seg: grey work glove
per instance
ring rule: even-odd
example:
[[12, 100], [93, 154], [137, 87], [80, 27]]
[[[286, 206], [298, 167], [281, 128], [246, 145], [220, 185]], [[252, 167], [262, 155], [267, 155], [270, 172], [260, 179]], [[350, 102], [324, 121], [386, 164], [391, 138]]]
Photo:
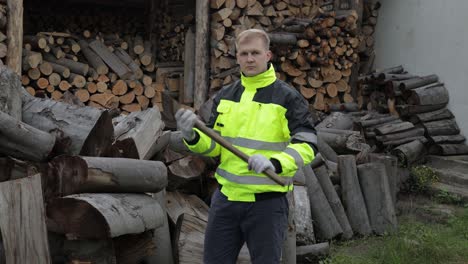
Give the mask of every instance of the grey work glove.
[[183, 136], [185, 140], [190, 141], [194, 139], [195, 137], [195, 132], [193, 129], [194, 125], [197, 120], [197, 116], [191, 111], [186, 109], [180, 109], [176, 112], [175, 117], [177, 125], [177, 129], [182, 132], [182, 136]]
[[249, 170], [253, 170], [257, 173], [260, 173], [268, 169], [272, 169], [274, 172], [275, 168], [271, 161], [264, 156], [260, 154], [255, 154], [251, 156], [248, 161], [248, 168]]

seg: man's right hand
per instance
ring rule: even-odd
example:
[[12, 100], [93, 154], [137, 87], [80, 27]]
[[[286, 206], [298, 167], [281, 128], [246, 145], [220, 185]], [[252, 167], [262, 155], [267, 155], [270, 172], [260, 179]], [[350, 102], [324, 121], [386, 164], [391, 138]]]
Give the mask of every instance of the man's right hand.
[[195, 137], [195, 132], [193, 129], [194, 125], [197, 120], [197, 116], [191, 111], [186, 109], [180, 109], [176, 112], [175, 117], [177, 124], [177, 129], [182, 132], [182, 136], [183, 136], [185, 140], [190, 141], [194, 139]]

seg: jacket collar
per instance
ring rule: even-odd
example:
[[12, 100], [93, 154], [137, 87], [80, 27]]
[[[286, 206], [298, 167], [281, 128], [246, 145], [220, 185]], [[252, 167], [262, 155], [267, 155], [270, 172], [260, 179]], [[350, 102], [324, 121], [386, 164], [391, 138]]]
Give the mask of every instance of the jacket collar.
[[275, 82], [276, 80], [276, 74], [273, 66], [270, 62], [269, 65], [269, 69], [264, 72], [254, 76], [248, 77], [241, 73], [241, 82], [244, 87], [248, 90], [252, 89], [256, 89], [265, 87]]

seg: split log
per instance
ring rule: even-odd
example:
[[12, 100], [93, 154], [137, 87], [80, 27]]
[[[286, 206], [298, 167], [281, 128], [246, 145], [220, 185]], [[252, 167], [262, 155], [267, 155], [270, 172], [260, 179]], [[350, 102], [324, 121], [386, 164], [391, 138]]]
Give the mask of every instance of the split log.
[[448, 135], [456, 135], [460, 133], [460, 130], [457, 124], [455, 119], [446, 119], [442, 120], [422, 123], [422, 125], [426, 130], [427, 135], [431, 136]]
[[342, 230], [340, 225], [335, 216], [319, 183], [315, 174], [310, 166], [306, 166], [304, 169], [304, 173], [306, 177], [306, 183], [308, 195], [311, 202], [310, 204], [311, 210], [312, 219], [315, 220], [316, 225], [317, 229], [317, 234], [320, 238], [325, 239], [331, 239], [337, 236], [342, 234], [343, 230]]
[[47, 216], [51, 221], [49, 229], [57, 233], [66, 234], [68, 239], [97, 239], [112, 238], [129, 234], [137, 234], [157, 228], [163, 224], [163, 217], [166, 217], [159, 203], [149, 196], [144, 194], [77, 194], [54, 200], [48, 204], [47, 211]]
[[311, 202], [308, 196], [306, 187], [302, 186], [295, 186], [293, 191], [295, 204], [294, 217], [295, 221], [296, 237], [296, 243], [299, 245], [306, 245], [315, 243], [315, 239], [313, 227], [313, 222], [311, 214]]
[[351, 155], [338, 156], [338, 172], [339, 172], [342, 190], [342, 200], [351, 226], [354, 232], [363, 235], [368, 235], [372, 232], [364, 200], [358, 178], [355, 157]]
[[156, 153], [150, 152], [150, 151], [156, 143], [158, 138], [162, 135], [162, 131], [164, 127], [159, 110], [154, 108], [150, 108], [141, 112], [135, 112], [130, 114], [115, 127], [115, 136], [116, 140], [114, 146], [118, 148], [120, 153], [122, 153], [123, 157], [141, 159], [149, 159]]
[[1, 241], [4, 248], [6, 263], [18, 264], [25, 263], [33, 263], [46, 264], [51, 263], [47, 233], [43, 199], [40, 175], [36, 174], [34, 176], [6, 182], [0, 183], [0, 211], [2, 212], [0, 218]]
[[83, 193], [100, 193], [104, 192], [115, 193], [133, 192], [137, 193], [148, 192], [156, 193], [164, 189], [167, 184], [167, 171], [166, 167], [162, 162], [156, 161], [147, 161], [131, 159], [117, 158], [83, 157], [62, 155], [53, 159], [50, 164], [51, 172], [44, 176], [44, 180], [47, 184], [45, 190], [47, 197], [60, 197], [72, 194]]
[[410, 121], [414, 123], [423, 122], [436, 121], [444, 119], [450, 119], [454, 118], [454, 116], [450, 110], [446, 108], [443, 108], [438, 110], [430, 112], [424, 113], [416, 114], [410, 117]]
[[21, 82], [17, 74], [15, 73], [9, 68], [0, 65], [0, 111], [1, 111], [9, 115], [18, 120], [22, 120], [22, 105], [20, 91], [24, 89], [22, 89]]
[[[376, 234], [381, 235], [395, 232], [397, 228], [397, 220], [394, 205], [388, 181], [387, 169], [384, 163], [371, 163], [361, 164], [357, 166], [359, 178], [359, 182], [363, 192], [364, 199], [366, 203], [367, 211], [372, 229]], [[391, 176], [393, 177], [397, 175], [396, 174]]]
[[399, 162], [400, 166], [407, 167], [408, 167], [415, 162], [425, 155], [427, 152], [427, 150], [422, 140], [415, 140], [410, 142], [403, 145], [397, 147], [391, 151], [391, 154], [397, 157]]
[[0, 153], [17, 158], [35, 161], [42, 161], [47, 159], [52, 153], [56, 140], [54, 136], [48, 133], [22, 122], [7, 114], [0, 111]]
[[339, 223], [343, 231], [342, 237], [345, 239], [351, 239], [353, 235], [353, 232], [343, 206], [339, 197], [334, 187], [330, 177], [327, 168], [324, 166], [320, 166], [322, 167], [315, 168], [314, 171], [321, 186], [333, 211], [335, 216]]
[[317, 260], [316, 259], [324, 256], [329, 255], [330, 251], [329, 243], [328, 242], [324, 242], [322, 243], [310, 245], [300, 246], [297, 247], [296, 251], [298, 263], [313, 263], [313, 260]]
[[437, 144], [432, 146], [431, 146], [429, 151], [431, 155], [432, 154], [442, 155], [446, 156], [451, 155], [464, 155], [468, 154], [468, 146], [465, 144]]
[[209, 208], [200, 198], [195, 195], [189, 195], [181, 193], [177, 191], [175, 192], [167, 192], [167, 211], [171, 224], [176, 224], [179, 217], [184, 214], [188, 214], [203, 220], [207, 222], [208, 220]]
[[92, 41], [94, 42], [89, 43], [89, 47], [112, 69], [121, 79], [127, 79], [131, 76], [132, 72], [116, 55], [111, 52], [105, 47], [103, 43], [98, 40]]
[[113, 132], [112, 121], [108, 111], [98, 109], [91, 107], [80, 107], [59, 102], [47, 99], [36, 98], [31, 96], [24, 91], [22, 96], [23, 104], [23, 121], [32, 126], [43, 131], [53, 133], [57, 139], [57, 143], [56, 150], [61, 153], [90, 156], [98, 156], [103, 155], [110, 145], [112, 140]]
[[191, 215], [189, 214], [181, 214], [178, 219], [175, 231], [174, 245], [175, 259], [175, 263], [203, 263], [203, 255], [204, 235], [207, 223], [207, 221]]

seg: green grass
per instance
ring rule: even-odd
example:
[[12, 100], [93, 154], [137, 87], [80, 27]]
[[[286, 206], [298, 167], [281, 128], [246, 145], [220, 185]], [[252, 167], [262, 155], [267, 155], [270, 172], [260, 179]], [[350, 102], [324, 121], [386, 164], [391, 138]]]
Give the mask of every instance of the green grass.
[[400, 223], [399, 230], [396, 234], [379, 237], [370, 237], [363, 239], [345, 242], [340, 245], [332, 245], [333, 250], [331, 256], [327, 259], [319, 261], [322, 264], [410, 264], [468, 263], [468, 208], [465, 208], [455, 216], [449, 219], [446, 224], [426, 223], [420, 221], [415, 218], [410, 216], [399, 219]]

